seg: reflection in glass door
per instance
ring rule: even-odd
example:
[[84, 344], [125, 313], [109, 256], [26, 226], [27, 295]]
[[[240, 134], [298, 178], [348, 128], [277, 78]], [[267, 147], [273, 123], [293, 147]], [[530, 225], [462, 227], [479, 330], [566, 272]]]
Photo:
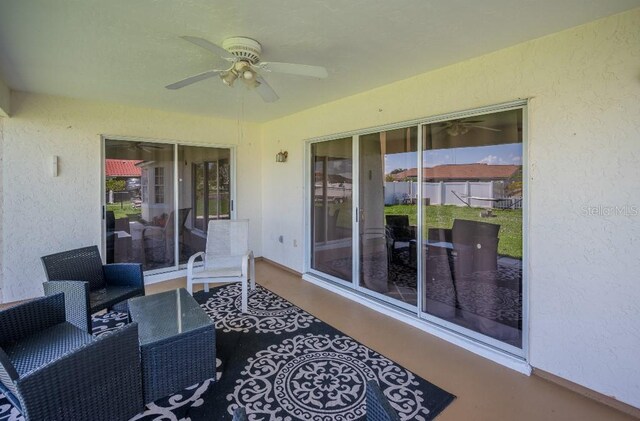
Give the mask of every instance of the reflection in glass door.
[[143, 262], [143, 270], [151, 270], [175, 266], [174, 209], [174, 146], [166, 144], [112, 140], [106, 139], [105, 144], [105, 191], [106, 259], [107, 263], [122, 262]]
[[180, 222], [178, 227], [179, 255], [179, 264], [186, 264], [190, 256], [197, 252], [205, 250], [208, 224], [209, 220], [224, 219], [230, 219], [232, 210], [231, 189], [231, 151], [226, 148], [219, 148], [188, 146], [178, 146], [179, 164], [179, 200]]
[[518, 349], [522, 349], [522, 294], [523, 220], [522, 216], [523, 188], [523, 113], [521, 109], [499, 112], [423, 125], [423, 180], [422, 193], [425, 203], [422, 220], [426, 237], [422, 242], [423, 274], [423, 312]]
[[417, 216], [416, 190], [417, 136], [417, 127], [411, 127], [359, 136], [359, 246], [359, 284], [363, 291], [377, 293], [397, 304], [415, 307], [417, 303], [417, 261], [415, 253], [409, 253], [412, 245], [415, 251]]
[[178, 160], [174, 158], [176, 145], [157, 143], [105, 139], [105, 211], [106, 263], [127, 262], [143, 263], [143, 270], [147, 271], [177, 268], [179, 264], [185, 264], [191, 255], [205, 249], [208, 221], [214, 219], [231, 219], [233, 202], [231, 195], [231, 150], [227, 148], [177, 146]]
[[344, 138], [311, 144], [311, 178], [313, 185], [311, 193], [311, 269], [327, 274], [339, 280], [351, 282], [353, 277], [352, 261], [353, 244], [352, 237], [352, 188], [353, 184], [352, 163], [352, 138]]
[[461, 118], [457, 118], [328, 141], [310, 142], [311, 161], [309, 209], [310, 273], [321, 278], [341, 281], [346, 287], [413, 313], [416, 319], [420, 318], [521, 357], [527, 344], [523, 342], [523, 156], [523, 103], [510, 109]]

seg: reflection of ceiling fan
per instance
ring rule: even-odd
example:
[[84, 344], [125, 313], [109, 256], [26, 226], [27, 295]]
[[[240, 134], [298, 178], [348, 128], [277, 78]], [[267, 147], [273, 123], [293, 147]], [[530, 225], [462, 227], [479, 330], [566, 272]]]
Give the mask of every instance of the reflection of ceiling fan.
[[325, 78], [329, 75], [324, 67], [298, 64], [260, 61], [261, 47], [260, 43], [252, 39], [244, 37], [234, 37], [225, 39], [221, 47], [202, 38], [187, 36], [181, 38], [205, 49], [230, 63], [230, 67], [226, 69], [213, 69], [187, 78], [167, 86], [166, 89], [179, 89], [188, 85], [219, 75], [225, 85], [230, 86], [238, 79], [242, 80], [248, 87], [255, 89], [265, 102], [273, 102], [278, 100], [278, 96], [258, 71], [282, 73], [319, 78]]
[[124, 141], [121, 143], [111, 143], [110, 141], [109, 147], [126, 149], [132, 151], [136, 151], [141, 150], [145, 152], [149, 152], [150, 153], [158, 150], [165, 149], [165, 146], [156, 145], [140, 142]]
[[469, 132], [472, 128], [498, 132], [502, 130], [484, 126], [478, 125], [478, 123], [482, 123], [484, 120], [471, 120], [457, 119], [438, 123], [436, 124], [442, 128], [438, 131], [446, 130], [446, 133], [450, 136], [454, 136], [463, 135]]

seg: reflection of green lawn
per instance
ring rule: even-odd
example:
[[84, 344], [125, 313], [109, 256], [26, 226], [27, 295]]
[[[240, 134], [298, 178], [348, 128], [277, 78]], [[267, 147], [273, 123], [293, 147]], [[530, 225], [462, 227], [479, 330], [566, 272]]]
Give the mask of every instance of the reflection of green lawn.
[[[474, 208], [449, 205], [434, 205], [424, 207], [423, 213], [425, 220], [426, 228], [451, 228], [453, 224], [454, 219], [463, 219], [491, 223], [500, 225], [498, 254], [522, 259], [522, 209], [508, 210], [493, 209], [493, 213], [496, 217], [481, 217], [480, 212], [486, 209], [480, 208]], [[417, 205], [394, 205], [385, 207], [385, 214], [404, 214], [409, 215], [411, 225], [416, 225], [417, 219]]]
[[[221, 214], [225, 214], [229, 212], [229, 199], [226, 197], [222, 197], [220, 201], [220, 210]], [[209, 199], [209, 213], [215, 215], [217, 212], [218, 201], [215, 199]], [[196, 204], [196, 215], [204, 215], [204, 202], [200, 200]]]
[[106, 205], [106, 210], [114, 212], [115, 219], [119, 219], [127, 217], [131, 220], [136, 220], [140, 219], [141, 211], [140, 207], [137, 209], [132, 207], [131, 201], [125, 201], [121, 204], [120, 202]]

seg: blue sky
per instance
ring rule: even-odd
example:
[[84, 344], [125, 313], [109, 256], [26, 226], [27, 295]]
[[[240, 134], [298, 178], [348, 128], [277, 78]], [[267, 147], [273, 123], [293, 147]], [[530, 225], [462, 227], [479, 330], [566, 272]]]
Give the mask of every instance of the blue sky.
[[[518, 165], [522, 164], [522, 143], [515, 143], [513, 144], [506, 144], [476, 147], [457, 148], [432, 150], [424, 152], [423, 157], [424, 167], [431, 167], [446, 164], [456, 164], [485, 163], [495, 165], [508, 165], [506, 164]], [[397, 168], [415, 168], [417, 156], [412, 152], [396, 154], [385, 156], [385, 173], [388, 173]]]

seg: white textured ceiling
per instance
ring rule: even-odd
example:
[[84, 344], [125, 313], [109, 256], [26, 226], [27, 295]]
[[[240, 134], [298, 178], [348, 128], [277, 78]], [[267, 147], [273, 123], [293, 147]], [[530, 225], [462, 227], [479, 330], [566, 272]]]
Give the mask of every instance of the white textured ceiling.
[[[244, 119], [256, 121], [269, 120], [450, 64], [639, 6], [640, 0], [271, 0], [0, 0], [0, 74], [11, 89], [237, 119], [244, 107]], [[180, 35], [199, 36], [219, 44], [228, 36], [248, 36], [263, 43], [263, 60], [322, 65], [328, 69], [329, 78], [321, 80], [274, 74], [265, 77], [280, 96], [279, 102], [267, 104], [241, 85], [229, 89], [216, 77], [176, 91], [165, 90], [164, 86], [183, 78], [221, 65], [221, 61], [200, 48], [180, 39]]]

